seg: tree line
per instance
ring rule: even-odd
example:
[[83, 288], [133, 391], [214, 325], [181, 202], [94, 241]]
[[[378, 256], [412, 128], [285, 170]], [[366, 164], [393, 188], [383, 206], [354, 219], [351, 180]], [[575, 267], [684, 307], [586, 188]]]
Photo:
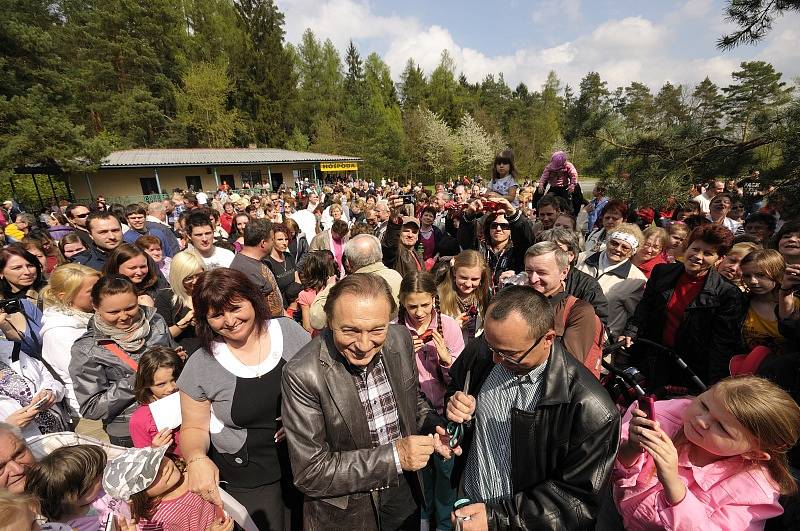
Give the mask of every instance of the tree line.
[[551, 71], [542, 87], [509, 86], [501, 72], [470, 83], [445, 50], [433, 72], [426, 72], [410, 57], [396, 83], [388, 66], [378, 54], [359, 51], [352, 41], [344, 52], [307, 30], [296, 45], [285, 42], [284, 17], [272, 0], [0, 0], [0, 73], [0, 167], [7, 175], [14, 167], [42, 164], [70, 171], [92, 169], [110, 150], [143, 147], [246, 147], [250, 144], [362, 156], [367, 177], [413, 178], [427, 183], [459, 175], [487, 175], [494, 153], [507, 146], [514, 149], [520, 177], [536, 179], [554, 150], [565, 149], [581, 173], [608, 180], [616, 194], [637, 202], [662, 203], [669, 195], [685, 196], [688, 183], [720, 177], [737, 178], [754, 168], [792, 194], [798, 191], [800, 101], [795, 90], [767, 61], [742, 62], [728, 86], [720, 87], [707, 78], [693, 86], [665, 84], [657, 90], [637, 81], [625, 87], [610, 87], [597, 72], [588, 72], [575, 87], [565, 84]]

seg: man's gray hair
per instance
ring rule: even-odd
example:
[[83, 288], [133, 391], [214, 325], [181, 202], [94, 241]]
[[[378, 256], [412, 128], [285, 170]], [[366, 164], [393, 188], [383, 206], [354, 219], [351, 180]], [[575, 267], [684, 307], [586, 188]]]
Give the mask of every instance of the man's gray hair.
[[17, 426], [4, 422], [0, 422], [0, 433], [4, 432], [9, 434], [13, 436], [20, 441], [24, 442], [24, 438], [23, 438], [21, 430]]
[[550, 253], [554, 253], [554, 258], [559, 270], [563, 270], [569, 267], [570, 263], [569, 254], [560, 247], [557, 243], [550, 241], [541, 241], [528, 248], [524, 257], [533, 256], [542, 256]]
[[162, 202], [158, 200], [158, 202], [149, 203], [147, 206], [148, 211], [151, 212], [160, 212], [165, 210], [165, 208]]
[[351, 272], [355, 272], [362, 268], [383, 261], [381, 244], [379, 239], [373, 235], [369, 234], [360, 234], [347, 241], [344, 247], [344, 256], [347, 260]]
[[574, 232], [564, 228], [553, 228], [540, 232], [537, 239], [540, 242], [553, 242], [557, 244], [566, 246], [569, 252], [572, 252], [576, 260], [581, 251], [577, 234]]

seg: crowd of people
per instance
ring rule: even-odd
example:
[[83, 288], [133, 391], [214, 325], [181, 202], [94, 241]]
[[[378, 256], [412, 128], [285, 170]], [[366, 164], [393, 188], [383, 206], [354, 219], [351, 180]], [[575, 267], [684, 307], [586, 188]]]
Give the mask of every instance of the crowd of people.
[[[797, 482], [800, 477], [800, 220], [786, 219], [781, 193], [763, 185], [757, 171], [743, 179], [699, 184], [662, 208], [627, 204], [598, 183], [584, 199], [578, 172], [564, 152], [555, 152], [538, 181], [518, 177], [511, 150], [497, 154], [488, 180], [461, 178], [426, 186], [352, 179], [233, 191], [225, 184], [212, 192], [175, 191], [171, 198], [149, 204], [63, 203], [34, 216], [8, 200], [0, 212], [5, 240], [0, 263], [0, 530], [36, 529], [201, 531], [315, 529], [447, 530], [516, 529], [797, 529]], [[86, 435], [91, 423], [101, 423], [104, 437]]]

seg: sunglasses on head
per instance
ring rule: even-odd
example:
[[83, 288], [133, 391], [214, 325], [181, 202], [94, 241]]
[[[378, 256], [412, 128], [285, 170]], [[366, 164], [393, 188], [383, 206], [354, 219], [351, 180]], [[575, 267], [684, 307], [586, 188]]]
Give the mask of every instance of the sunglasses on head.
[[495, 230], [499, 229], [504, 231], [510, 229], [510, 223], [492, 222], [490, 225], [490, 229]]

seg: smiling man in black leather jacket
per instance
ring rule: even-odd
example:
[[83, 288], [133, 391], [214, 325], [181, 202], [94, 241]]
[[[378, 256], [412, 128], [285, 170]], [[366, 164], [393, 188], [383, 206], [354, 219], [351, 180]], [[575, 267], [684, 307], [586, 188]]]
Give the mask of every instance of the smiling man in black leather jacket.
[[[461, 529], [592, 529], [618, 448], [620, 417], [615, 405], [594, 376], [565, 350], [555, 335], [553, 310], [546, 298], [528, 286], [512, 286], [501, 291], [488, 309], [483, 335], [469, 344], [450, 370], [451, 382], [446, 399], [448, 419], [455, 422], [466, 421], [461, 455], [457, 457], [452, 476], [454, 485], [461, 485], [464, 493], [473, 503], [455, 512], [454, 518], [461, 518]], [[467, 374], [470, 383], [464, 393]]]

